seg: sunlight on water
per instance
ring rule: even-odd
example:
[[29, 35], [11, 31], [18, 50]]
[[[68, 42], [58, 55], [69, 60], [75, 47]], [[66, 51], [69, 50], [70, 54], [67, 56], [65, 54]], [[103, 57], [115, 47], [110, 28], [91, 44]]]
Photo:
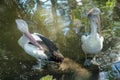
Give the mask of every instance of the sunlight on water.
[[[46, 4], [46, 1], [42, 6], [43, 8], [38, 10], [38, 14], [42, 17], [44, 17], [44, 21], [43, 19], [44, 25], [45, 25], [47, 30], [50, 31], [49, 37], [50, 36], [49, 38], [53, 39], [51, 40], [56, 40], [57, 36], [57, 33], [60, 33], [66, 36], [66, 35], [69, 30], [68, 31], [69, 27], [68, 28], [67, 30], [66, 27], [69, 26], [71, 21], [70, 20], [69, 15], [67, 11], [69, 10], [67, 9], [63, 10], [64, 9], [57, 8], [55, 11], [51, 6], [51, 4], [48, 0]], [[59, 6], [63, 5], [63, 1], [58, 1], [58, 5], [61, 5]], [[66, 7], [68, 7], [68, 2], [67, 5]], [[64, 11], [66, 13], [63, 14]], [[64, 1], [65, 3], [67, 2], [65, 1]], [[62, 12], [61, 11], [62, 9]]]
[[45, 3], [43, 5], [42, 3], [42, 8], [47, 9], [48, 9], [52, 7], [51, 1], [49, 0], [39, 0]]

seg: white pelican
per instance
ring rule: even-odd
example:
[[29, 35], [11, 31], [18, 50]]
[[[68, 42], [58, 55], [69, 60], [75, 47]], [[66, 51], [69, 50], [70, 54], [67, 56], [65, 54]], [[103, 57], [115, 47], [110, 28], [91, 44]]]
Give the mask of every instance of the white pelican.
[[[92, 54], [96, 54], [100, 52], [103, 46], [103, 43], [104, 39], [100, 32], [100, 26], [101, 28], [99, 13], [100, 15], [100, 9], [98, 8], [94, 8], [90, 10], [88, 14], [88, 18], [90, 22], [90, 26], [91, 30], [90, 34], [86, 36], [87, 35], [82, 35], [81, 40], [82, 44], [82, 48], [85, 54], [85, 60], [84, 65], [89, 65], [91, 63], [87, 58], [87, 53]], [[98, 27], [98, 31], [97, 29]]]
[[36, 33], [30, 34], [28, 27], [28, 25], [24, 20], [20, 19], [16, 19], [16, 22], [18, 30], [22, 32], [23, 34], [22, 38], [21, 36], [20, 39], [18, 41], [19, 45], [23, 48], [26, 53], [32, 56], [38, 60], [39, 61], [39, 65], [38, 68], [41, 68], [43, 62], [47, 60], [47, 61], [62, 62], [63, 58], [64, 58], [63, 56], [59, 51], [55, 44], [48, 39], [41, 35], [42, 34]]

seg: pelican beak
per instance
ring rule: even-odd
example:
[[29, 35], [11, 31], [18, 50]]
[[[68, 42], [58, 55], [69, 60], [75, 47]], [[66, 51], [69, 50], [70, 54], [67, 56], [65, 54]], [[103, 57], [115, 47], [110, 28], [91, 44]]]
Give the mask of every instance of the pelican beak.
[[98, 26], [98, 33], [102, 34], [101, 33], [101, 25], [100, 16], [97, 16], [96, 19], [95, 19]]
[[27, 31], [24, 33], [26, 37], [30, 40], [31, 43], [42, 50], [43, 50], [42, 46], [38, 43], [30, 33], [31, 32]]

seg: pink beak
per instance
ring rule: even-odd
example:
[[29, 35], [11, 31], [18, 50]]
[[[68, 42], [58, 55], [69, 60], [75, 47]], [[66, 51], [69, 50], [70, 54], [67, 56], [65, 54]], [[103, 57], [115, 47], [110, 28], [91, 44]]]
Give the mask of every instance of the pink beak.
[[97, 16], [96, 21], [98, 25], [98, 33], [102, 34], [101, 33], [101, 23], [100, 18], [101, 17]]
[[42, 50], [43, 50], [42, 46], [36, 41], [30, 33], [31, 32], [27, 31], [24, 33], [27, 38], [29, 39], [32, 44], [34, 44], [34, 45]]

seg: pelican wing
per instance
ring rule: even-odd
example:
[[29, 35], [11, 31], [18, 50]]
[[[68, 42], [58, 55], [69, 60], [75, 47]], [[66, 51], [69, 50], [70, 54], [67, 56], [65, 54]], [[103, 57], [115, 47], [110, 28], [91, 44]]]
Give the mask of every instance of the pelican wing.
[[49, 60], [51, 60], [57, 62], [62, 62], [64, 58], [64, 57], [60, 52], [57, 47], [52, 41], [41, 35], [37, 33], [36, 35], [38, 35], [41, 39], [44, 45], [45, 46], [50, 50], [44, 52], [49, 56]]
[[34, 57], [37, 59], [47, 59], [48, 58], [46, 54], [41, 50], [38, 50], [40, 49], [35, 46], [30, 44], [25, 44], [24, 48], [25, 52]]
[[40, 40], [41, 38], [44, 43], [48, 48], [51, 52], [56, 51], [58, 50], [57, 46], [50, 40], [43, 36], [39, 34], [35, 34], [38, 35], [40, 38]]

